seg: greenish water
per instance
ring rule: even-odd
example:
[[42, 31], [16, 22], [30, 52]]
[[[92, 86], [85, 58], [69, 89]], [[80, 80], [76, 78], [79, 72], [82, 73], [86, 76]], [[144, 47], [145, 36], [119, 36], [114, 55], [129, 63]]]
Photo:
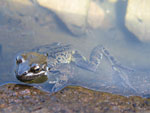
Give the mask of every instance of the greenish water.
[[[126, 2], [121, 2], [116, 5], [105, 3], [101, 4], [104, 9], [110, 10], [110, 13], [106, 15], [107, 20], [104, 25], [100, 28], [96, 30], [92, 30], [89, 28], [87, 28], [87, 34], [79, 37], [74, 36], [69, 33], [64, 26], [59, 25], [60, 22], [54, 18], [55, 15], [46, 9], [40, 7], [36, 5], [23, 7], [22, 10], [12, 10], [11, 6], [5, 8], [0, 6], [0, 70], [0, 85], [11, 82], [22, 83], [16, 79], [15, 74], [15, 59], [18, 53], [24, 51], [32, 49], [35, 47], [56, 42], [62, 42], [68, 44], [70, 44], [83, 55], [88, 58], [92, 50], [95, 46], [100, 44], [107, 48], [110, 54], [122, 65], [132, 70], [120, 69], [120, 73], [113, 71], [112, 67], [108, 61], [104, 58], [101, 63], [96, 73], [90, 72], [76, 67], [73, 76], [66, 85], [74, 85], [81, 86], [95, 90], [122, 94], [123, 95], [150, 95], [150, 73], [149, 69], [150, 65], [150, 60], [147, 59], [150, 57], [150, 44], [147, 44], [139, 42], [134, 35], [131, 34], [124, 26], [124, 22], [123, 18], [125, 14]], [[43, 90], [49, 90], [49, 84], [33, 84], [37, 87], [41, 86]], [[123, 10], [118, 10], [121, 4]], [[129, 83], [130, 85], [126, 84]]]

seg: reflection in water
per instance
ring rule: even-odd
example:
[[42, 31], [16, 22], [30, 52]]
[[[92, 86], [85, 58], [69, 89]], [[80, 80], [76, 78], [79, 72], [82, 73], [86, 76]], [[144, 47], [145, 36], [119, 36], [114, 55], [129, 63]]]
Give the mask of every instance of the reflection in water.
[[[1, 72], [0, 82], [1, 84], [10, 82], [23, 83], [16, 79], [16, 77], [14, 73], [15, 69], [15, 60], [18, 53], [31, 50], [35, 47], [42, 46], [40, 45], [50, 44], [54, 42], [61, 42], [67, 44], [72, 44], [73, 48], [80, 52], [84, 56], [88, 59], [93, 48], [98, 45], [102, 45], [107, 49], [102, 51], [103, 57], [100, 63], [95, 72], [89, 71], [86, 69], [80, 68], [81, 66], [75, 66], [71, 64], [69, 66], [64, 64], [59, 67], [67, 76], [60, 76], [59, 71], [52, 70], [49, 74], [49, 80], [41, 84], [30, 84], [45, 90], [49, 90], [53, 87], [53, 83], [58, 80], [62, 80], [61, 82], [63, 85], [64, 80], [68, 79], [66, 84], [61, 86], [57, 86], [58, 90], [67, 85], [79, 85], [88, 88], [96, 90], [122, 94], [123, 95], [131, 95], [129, 94], [139, 95], [150, 94], [150, 80], [149, 73], [150, 61], [146, 59], [150, 57], [150, 53], [149, 51], [150, 45], [137, 42], [132, 42], [132, 40], [126, 40], [130, 37], [128, 34], [124, 35], [122, 29], [118, 27], [119, 22], [116, 22], [115, 18], [109, 20], [112, 16], [114, 12], [106, 14], [106, 21], [102, 28], [95, 30], [86, 30], [88, 31], [87, 35], [83, 35], [80, 37], [76, 38], [68, 33], [59, 28], [58, 22], [54, 20], [53, 16], [57, 16], [47, 10], [38, 6], [30, 5], [32, 6], [22, 6], [22, 9], [20, 11], [12, 10], [10, 6], [1, 12], [0, 16], [3, 15], [5, 16], [1, 17], [0, 18], [4, 21], [0, 22], [0, 38], [1, 42], [0, 49], [0, 55], [4, 57], [0, 64], [0, 74]], [[106, 6], [110, 6], [107, 3]], [[14, 20], [10, 22], [8, 20]], [[118, 19], [117, 21], [122, 21]], [[80, 62], [76, 63], [79, 64]]]

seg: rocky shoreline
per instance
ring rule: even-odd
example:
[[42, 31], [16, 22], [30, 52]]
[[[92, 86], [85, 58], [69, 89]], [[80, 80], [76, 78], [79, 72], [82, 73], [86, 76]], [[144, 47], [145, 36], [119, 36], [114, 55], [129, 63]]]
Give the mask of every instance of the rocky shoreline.
[[3, 113], [41, 113], [45, 112], [50, 113], [133, 113], [137, 112], [140, 113], [147, 113], [150, 109], [150, 99], [147, 99], [135, 96], [127, 97], [112, 94], [101, 92], [94, 91], [90, 90], [80, 87], [71, 86], [67, 87], [60, 91], [56, 93], [51, 94], [47, 92], [41, 91], [33, 87], [29, 86], [12, 84], [8, 84], [6, 85], [0, 86], [0, 112]]

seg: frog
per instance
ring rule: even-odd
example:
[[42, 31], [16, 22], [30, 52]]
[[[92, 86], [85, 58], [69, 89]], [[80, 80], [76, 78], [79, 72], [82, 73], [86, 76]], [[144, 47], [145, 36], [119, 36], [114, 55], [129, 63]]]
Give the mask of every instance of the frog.
[[105, 49], [102, 45], [98, 45], [92, 49], [89, 60], [85, 57], [77, 50], [73, 48], [71, 44], [66, 44], [59, 42], [53, 42], [55, 43], [45, 45], [31, 49], [33, 50], [23, 52], [16, 56], [16, 69], [15, 71], [16, 77], [19, 81], [32, 84], [33, 83], [40, 83], [47, 82], [52, 85], [51, 92], [56, 92], [64, 87], [67, 83], [69, 79], [69, 77], [72, 77], [74, 72], [73, 69], [75, 66], [82, 69], [95, 73], [100, 65], [101, 61], [103, 57], [107, 58], [108, 62], [110, 63], [113, 70], [121, 74], [120, 76], [124, 83], [126, 85], [132, 89], [135, 90], [130, 83], [127, 76], [119, 69], [127, 69], [127, 68], [118, 63], [116, 59], [111, 55], [110, 54], [107, 49]]

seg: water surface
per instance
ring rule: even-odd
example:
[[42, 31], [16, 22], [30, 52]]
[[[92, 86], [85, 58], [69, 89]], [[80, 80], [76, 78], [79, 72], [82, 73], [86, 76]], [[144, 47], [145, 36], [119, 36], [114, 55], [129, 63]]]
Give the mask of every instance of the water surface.
[[[5, 5], [9, 7], [1, 7], [0, 16], [0, 79], [0, 85], [11, 82], [20, 83], [16, 78], [14, 73], [15, 69], [15, 61], [16, 55], [20, 52], [27, 50], [33, 49], [35, 47], [56, 42], [60, 42], [70, 44], [84, 56], [89, 58], [90, 53], [95, 46], [100, 44], [107, 48], [110, 54], [122, 65], [134, 71], [129, 71], [125, 69], [121, 69], [119, 73], [115, 72], [110, 64], [107, 59], [103, 59], [96, 73], [90, 72], [76, 67], [75, 72], [67, 85], [76, 85], [81, 86], [95, 90], [121, 94], [124, 95], [146, 95], [150, 94], [150, 73], [149, 69], [150, 65], [150, 60], [147, 59], [150, 57], [150, 44], [141, 43], [137, 38], [124, 27], [124, 21], [122, 17], [125, 15], [126, 2], [122, 2], [116, 5], [105, 2], [100, 5], [106, 10], [106, 9], [110, 11], [110, 13], [106, 14], [106, 22], [101, 28], [94, 30], [87, 28], [87, 34], [79, 37], [74, 36], [57, 23], [60, 20], [55, 20], [53, 13], [46, 9], [36, 5], [28, 6], [23, 5], [21, 10], [19, 11], [13, 7]], [[49, 85], [42, 84], [43, 90], [48, 89]], [[120, 7], [120, 4], [124, 10], [117, 9]], [[125, 83], [128, 83], [132, 86], [129, 86]], [[22, 4], [17, 4], [20, 6]]]

